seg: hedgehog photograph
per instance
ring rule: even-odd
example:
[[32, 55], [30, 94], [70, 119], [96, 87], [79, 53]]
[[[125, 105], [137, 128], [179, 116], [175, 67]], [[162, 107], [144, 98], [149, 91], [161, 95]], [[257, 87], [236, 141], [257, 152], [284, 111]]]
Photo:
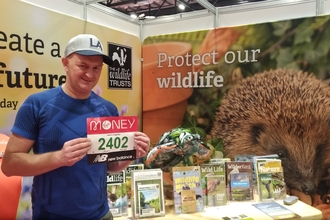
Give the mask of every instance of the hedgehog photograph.
[[330, 165], [330, 87], [312, 74], [300, 70], [282, 69], [275, 69], [262, 72], [243, 79], [226, 93], [216, 113], [214, 122], [211, 132], [212, 136], [222, 139], [226, 157], [233, 158], [237, 155], [257, 155], [278, 154], [282, 162], [285, 180], [289, 191], [295, 191], [311, 197], [311, 205], [329, 209], [328, 205], [321, 199], [329, 193], [330, 187], [322, 180], [327, 178]]

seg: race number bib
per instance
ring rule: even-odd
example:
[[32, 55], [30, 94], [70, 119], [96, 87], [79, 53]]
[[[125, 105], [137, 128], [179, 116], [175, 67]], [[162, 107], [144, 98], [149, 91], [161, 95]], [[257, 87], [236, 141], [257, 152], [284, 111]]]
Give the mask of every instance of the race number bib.
[[138, 129], [138, 116], [118, 116], [116, 117], [110, 117], [88, 118], [87, 121], [87, 137], [91, 140], [92, 144], [91, 149], [87, 152], [88, 160], [89, 164], [120, 161], [128, 160], [132, 160], [136, 159], [136, 152], [134, 138], [134, 134]]

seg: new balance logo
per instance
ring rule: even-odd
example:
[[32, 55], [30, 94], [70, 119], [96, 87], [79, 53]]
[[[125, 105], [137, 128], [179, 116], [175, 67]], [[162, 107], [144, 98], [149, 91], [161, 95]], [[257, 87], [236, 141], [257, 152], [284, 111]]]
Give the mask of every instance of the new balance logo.
[[93, 163], [101, 162], [105, 162], [107, 160], [108, 156], [107, 154], [103, 154], [101, 155], [97, 155], [94, 160]]

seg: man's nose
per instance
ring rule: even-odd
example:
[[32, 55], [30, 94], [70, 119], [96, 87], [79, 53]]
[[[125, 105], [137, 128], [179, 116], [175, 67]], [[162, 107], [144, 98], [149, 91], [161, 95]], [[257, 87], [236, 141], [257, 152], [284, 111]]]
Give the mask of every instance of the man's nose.
[[95, 76], [94, 75], [95, 70], [93, 68], [89, 68], [84, 72], [86, 72], [86, 76], [91, 77]]

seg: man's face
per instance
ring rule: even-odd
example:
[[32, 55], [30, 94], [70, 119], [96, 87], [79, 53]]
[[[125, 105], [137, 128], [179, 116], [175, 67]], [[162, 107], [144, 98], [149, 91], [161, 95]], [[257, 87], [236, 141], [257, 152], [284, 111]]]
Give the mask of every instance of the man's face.
[[79, 96], [89, 95], [90, 92], [93, 88], [98, 82], [102, 69], [103, 64], [103, 60], [102, 56], [85, 56], [74, 53], [66, 58], [62, 58], [62, 62], [65, 70], [67, 74], [66, 83], [70, 90], [76, 98], [80, 98]]

